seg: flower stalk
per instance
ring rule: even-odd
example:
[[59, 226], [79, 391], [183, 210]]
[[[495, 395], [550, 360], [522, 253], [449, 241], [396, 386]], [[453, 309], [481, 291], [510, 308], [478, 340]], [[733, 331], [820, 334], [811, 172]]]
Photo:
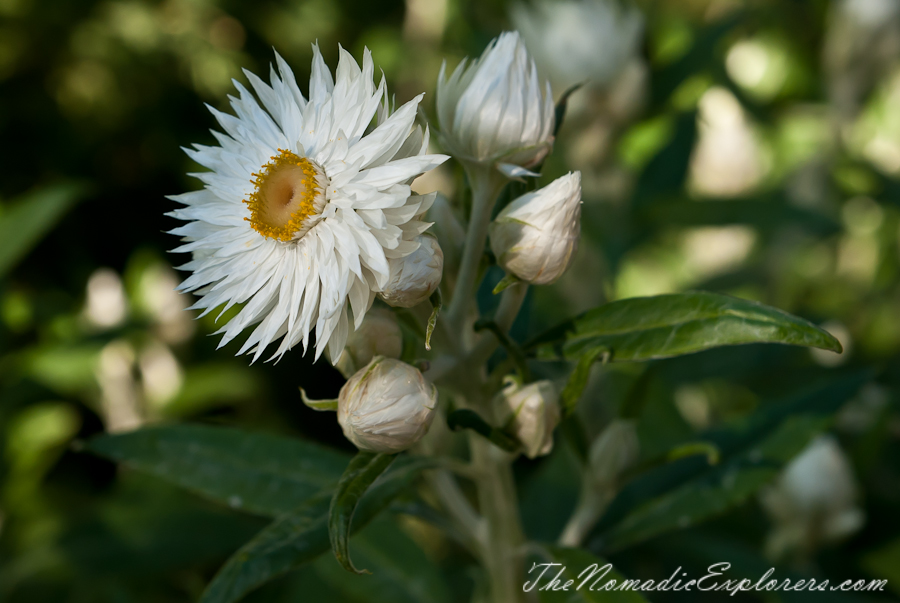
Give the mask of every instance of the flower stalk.
[[474, 303], [475, 297], [475, 287], [481, 263], [484, 253], [491, 215], [496, 200], [506, 183], [506, 178], [498, 171], [490, 168], [476, 165], [469, 165], [466, 170], [472, 191], [472, 205], [465, 242], [455, 289], [446, 314], [446, 319], [449, 325], [458, 331]]

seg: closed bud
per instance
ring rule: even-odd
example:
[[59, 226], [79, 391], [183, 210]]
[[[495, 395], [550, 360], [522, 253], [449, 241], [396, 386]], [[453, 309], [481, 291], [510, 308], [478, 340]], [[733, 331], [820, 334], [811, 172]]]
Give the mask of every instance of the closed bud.
[[580, 235], [581, 193], [581, 172], [573, 172], [557, 179], [545, 187], [517, 198], [502, 210], [490, 226], [491, 246], [499, 264], [508, 272], [521, 280], [534, 284], [549, 284], [554, 282], [566, 271], [574, 257]]
[[418, 369], [401, 361], [378, 356], [372, 359], [370, 363], [353, 375], [341, 389], [338, 400], [338, 421], [346, 437], [360, 450], [383, 453], [397, 453], [410, 447], [425, 435], [433, 419], [437, 401], [436, 387], [426, 381]]
[[402, 333], [396, 318], [390, 310], [379, 308], [368, 311], [360, 327], [349, 335], [343, 351], [335, 367], [347, 378], [369, 363], [376, 356], [383, 356], [387, 358], [399, 358], [402, 352]]
[[516, 32], [505, 32], [492, 41], [480, 58], [467, 64], [464, 60], [447, 79], [443, 65], [439, 75], [436, 100], [442, 143], [448, 151], [462, 161], [496, 167], [509, 176], [516, 176], [541, 162], [552, 148], [555, 113], [549, 82], [540, 83], [535, 65]]
[[822, 543], [841, 539], [857, 531], [864, 522], [864, 514], [857, 504], [858, 490], [850, 463], [835, 439], [826, 435], [816, 439], [788, 465], [774, 484], [763, 491], [760, 500], [775, 524], [767, 542], [767, 553], [776, 559], [791, 550], [810, 551]]
[[494, 400], [495, 413], [508, 432], [514, 435], [522, 445], [524, 454], [530, 459], [549, 454], [553, 446], [553, 432], [560, 419], [558, 395], [552, 383], [546, 379], [523, 386], [512, 381]]
[[643, 30], [643, 18], [636, 6], [616, 0], [539, 0], [535, 3], [522, 3], [513, 5], [510, 16], [540, 68], [552, 78], [554, 84], [567, 88], [580, 83], [601, 87], [608, 86], [639, 51]]
[[390, 273], [388, 284], [379, 294], [382, 299], [391, 306], [405, 308], [412, 307], [428, 299], [441, 283], [443, 267], [443, 254], [437, 239], [424, 233], [414, 239], [420, 244], [417, 250], [403, 257], [389, 259]]

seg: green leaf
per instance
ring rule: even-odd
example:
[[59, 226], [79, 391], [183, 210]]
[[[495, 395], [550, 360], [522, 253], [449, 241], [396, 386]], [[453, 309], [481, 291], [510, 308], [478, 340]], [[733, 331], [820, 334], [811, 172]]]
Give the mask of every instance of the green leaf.
[[585, 82], [581, 82], [573, 85], [566, 90], [560, 97], [555, 106], [555, 116], [554, 137], [557, 136], [559, 131], [562, 126], [567, 110], [567, 106], [569, 98], [572, 94], [582, 87], [583, 87]]
[[867, 371], [832, 380], [791, 400], [772, 402], [746, 420], [725, 428], [701, 434], [701, 439], [718, 449], [721, 456], [720, 464], [710, 468], [706, 458], [693, 457], [682, 459], [639, 478], [624, 488], [613, 503], [589, 540], [591, 549], [619, 550], [672, 530], [688, 527], [719, 514], [745, 500], [774, 478], [783, 467], [826, 427], [839, 407], [853, 396], [871, 376]]
[[492, 320], [482, 320], [475, 321], [473, 328], [476, 332], [487, 330], [491, 332], [497, 339], [515, 365], [519, 374], [520, 379], [524, 383], [528, 383], [532, 381], [532, 376], [524, 354], [522, 350], [497, 323]]
[[[772, 307], [752, 301], [710, 292], [689, 292], [685, 293], [626, 299], [612, 302], [589, 311], [570, 322], [555, 328], [529, 345], [548, 344], [548, 339], [566, 333], [561, 352], [567, 359], [577, 359], [587, 352], [601, 348], [611, 350], [611, 361], [639, 361], [677, 356], [720, 346], [756, 343], [774, 343], [815, 347], [837, 352], [842, 351], [840, 343], [830, 334], [809, 322]], [[546, 351], [538, 357], [548, 357]]]
[[340, 480], [332, 498], [329, 513], [329, 535], [332, 549], [337, 560], [346, 570], [356, 574], [369, 573], [368, 570], [358, 570], [354, 567], [349, 554], [349, 546], [350, 528], [354, 512], [360, 500], [370, 486], [390, 465], [397, 455], [360, 451], [351, 461]]
[[509, 452], [513, 452], [519, 450], [521, 444], [502, 430], [492, 426], [486, 422], [483, 418], [474, 411], [469, 409], [459, 409], [450, 413], [447, 418], [447, 423], [451, 430], [457, 430], [465, 428], [470, 429], [489, 440], [500, 448]]
[[[234, 603], [252, 590], [281, 575], [299, 567], [328, 551], [330, 544], [329, 531], [331, 492], [324, 491], [306, 501], [295, 509], [278, 518], [233, 555], [219, 571], [207, 587], [199, 603]], [[358, 505], [350, 530], [355, 532], [363, 528], [401, 493], [408, 488], [421, 471], [435, 465], [432, 459], [405, 457], [400, 459], [369, 488]]]
[[[548, 590], [539, 592], [541, 603], [646, 603], [644, 596], [633, 589], [614, 589], [627, 581], [624, 577], [610, 565], [607, 570], [608, 561], [581, 549], [548, 546], [544, 548], [545, 556], [550, 562], [558, 565], [550, 566], [537, 586], [535, 591], [552, 578], [562, 569], [559, 581], [564, 584], [571, 580], [572, 584], [567, 591], [556, 591]], [[535, 567], [526, 578], [532, 582], [544, 568]], [[614, 585], [609, 586], [610, 590], [605, 590], [604, 586], [613, 581]]]
[[688, 527], [708, 518], [717, 515], [747, 499], [775, 477], [783, 466], [802, 450], [811, 439], [826, 427], [829, 419], [815, 416], [801, 416], [788, 419], [756, 447], [733, 459], [725, 466], [698, 480], [693, 481], [657, 499], [650, 504], [637, 510], [607, 534], [604, 540], [606, 550], [616, 550], [646, 540], [671, 529]]
[[85, 194], [85, 187], [75, 184], [62, 184], [35, 190], [4, 208], [0, 216], [0, 277], [5, 276], [54, 226]]
[[651, 206], [644, 214], [656, 228], [670, 228], [674, 225], [694, 226], [715, 225], [746, 224], [761, 229], [783, 228], [788, 224], [824, 236], [835, 234], [841, 231], [840, 223], [821, 213], [791, 204], [783, 195], [771, 195], [752, 198], [736, 199], [676, 200]]
[[440, 289], [438, 287], [430, 297], [430, 302], [433, 308], [428, 320], [425, 333], [425, 347], [427, 351], [431, 351], [431, 338], [440, 312], [442, 308], [442, 298]]
[[696, 455], [704, 455], [710, 465], [715, 465], [719, 463], [720, 459], [720, 452], [717, 446], [708, 442], [691, 442], [676, 447], [669, 452], [666, 456], [666, 460], [672, 461]]
[[315, 400], [308, 398], [304, 389], [299, 387], [303, 403], [308, 407], [318, 411], [336, 411], [338, 407], [338, 399], [327, 399]]
[[609, 351], [601, 347], [597, 347], [588, 351], [580, 357], [567, 382], [560, 395], [560, 401], [562, 408], [564, 417], [570, 415], [575, 409], [586, 386], [590, 376], [590, 370], [597, 358]]
[[347, 461], [346, 455], [304, 441], [262, 434], [255, 434], [229, 428], [184, 424], [150, 427], [124, 434], [100, 436], [87, 442], [87, 450], [157, 476], [213, 500], [253, 513], [274, 517], [291, 510], [320, 491], [334, 487]]
[[497, 284], [492, 291], [494, 295], [498, 294], [505, 290], [511, 286], [517, 284], [521, 282], [521, 280], [513, 274], [507, 273]]
[[436, 565], [423, 550], [392, 521], [383, 518], [373, 522], [352, 540], [353, 555], [373, 570], [373, 574], [364, 576], [349, 575], [332, 557], [322, 556], [315, 563], [316, 572], [336, 591], [344, 595], [350, 600], [371, 603], [449, 603], [449, 588]]

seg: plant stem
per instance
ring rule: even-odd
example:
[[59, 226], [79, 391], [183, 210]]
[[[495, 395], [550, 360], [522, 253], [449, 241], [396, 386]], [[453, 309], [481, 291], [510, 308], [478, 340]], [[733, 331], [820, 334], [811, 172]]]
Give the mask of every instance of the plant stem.
[[602, 494], [596, 492], [588, 487], [587, 491], [583, 491], [576, 508], [563, 530], [559, 539], [558, 544], [565, 547], [578, 547], [603, 513], [611, 501], [612, 496], [608, 493]]
[[483, 547], [486, 528], [484, 520], [475, 511], [471, 506], [453, 476], [444, 468], [427, 473], [427, 478], [432, 489], [438, 496], [442, 505], [451, 517], [460, 533], [463, 540], [472, 553], [478, 554]]
[[[474, 371], [479, 371], [484, 363], [488, 360], [500, 344], [492, 332], [483, 332], [470, 352], [458, 355], [455, 360], [433, 365], [429, 377], [432, 381], [449, 384], [458, 383], [458, 379], [465, 378]], [[508, 332], [520, 310], [529, 286], [525, 283], [520, 283], [510, 287], [502, 293], [499, 307], [494, 317], [494, 321], [504, 333]]]
[[466, 166], [466, 170], [472, 190], [472, 207], [467, 230], [466, 239], [454, 292], [446, 314], [446, 321], [451, 329], [461, 329], [466, 315], [475, 299], [475, 285], [484, 251], [491, 214], [496, 199], [506, 182], [505, 177], [494, 169], [481, 166]]
[[479, 470], [477, 485], [479, 505], [486, 522], [486, 533], [482, 545], [481, 561], [488, 574], [490, 586], [490, 600], [494, 603], [518, 603], [523, 601], [522, 577], [524, 541], [519, 515], [517, 499], [511, 465], [515, 457], [499, 449], [480, 436], [472, 435], [470, 439], [473, 463]]

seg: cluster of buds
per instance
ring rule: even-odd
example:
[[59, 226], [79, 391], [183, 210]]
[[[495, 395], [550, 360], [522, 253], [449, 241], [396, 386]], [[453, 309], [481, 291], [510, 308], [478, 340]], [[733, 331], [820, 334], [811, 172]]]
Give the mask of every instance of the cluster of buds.
[[[532, 177], [554, 146], [555, 110], [549, 83], [538, 78], [537, 69], [517, 33], [509, 32], [497, 37], [477, 60], [462, 63], [447, 77], [442, 66], [437, 89], [437, 109], [441, 144], [465, 166], [474, 188], [490, 181], [496, 192], [507, 178]], [[337, 402], [338, 420], [347, 438], [363, 451], [395, 452], [408, 448], [423, 436], [432, 421], [437, 393], [416, 368], [399, 360], [403, 341], [397, 321], [389, 309], [373, 310], [351, 336], [336, 366], [348, 379]], [[553, 283], [569, 268], [577, 249], [580, 232], [581, 174], [574, 171], [538, 190], [522, 195], [505, 207], [488, 227], [489, 210], [480, 226], [489, 232], [492, 249], [500, 265], [514, 279], [537, 285]], [[494, 414], [506, 431], [520, 442], [525, 455], [532, 459], [551, 452], [554, 430], [560, 419], [558, 393], [548, 380], [524, 385], [510, 383], [494, 400]], [[377, 294], [386, 304], [398, 308], [411, 308], [429, 299], [441, 282], [445, 256], [435, 237], [421, 233], [411, 241], [418, 248], [399, 257], [389, 257], [390, 277]]]

